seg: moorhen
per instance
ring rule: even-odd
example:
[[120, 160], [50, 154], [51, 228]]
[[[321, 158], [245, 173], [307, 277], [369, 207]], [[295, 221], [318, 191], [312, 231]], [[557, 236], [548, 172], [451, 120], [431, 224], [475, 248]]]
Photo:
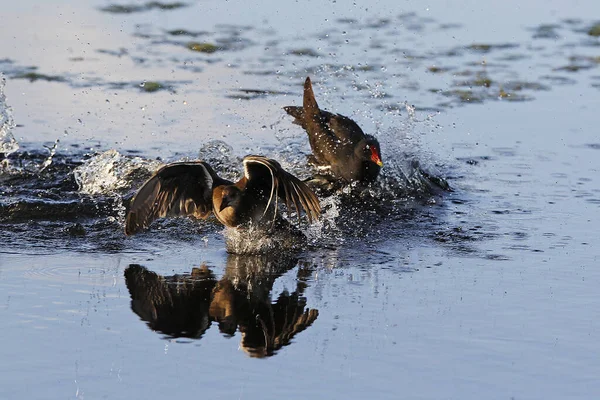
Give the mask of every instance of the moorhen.
[[321, 170], [328, 170], [332, 177], [348, 182], [354, 181], [373, 182], [377, 177], [383, 164], [381, 157], [380, 146], [375, 137], [364, 133], [358, 125], [351, 119], [342, 115], [320, 110], [315, 98], [310, 78], [307, 77], [304, 86], [303, 107], [293, 106], [287, 106], [283, 109], [295, 118], [294, 123], [300, 125], [307, 131], [311, 148], [313, 152], [312, 162]]
[[318, 199], [305, 183], [283, 169], [277, 161], [261, 156], [246, 156], [243, 160], [244, 176], [236, 183], [219, 177], [208, 163], [201, 161], [172, 163], [160, 168], [149, 180], [144, 183], [132, 200], [126, 217], [125, 234], [130, 235], [145, 229], [156, 219], [167, 216], [193, 216], [197, 218], [207, 218], [212, 212], [221, 223], [228, 227], [236, 227], [243, 224], [251, 224], [260, 228], [290, 225], [278, 213], [278, 197], [284, 200], [289, 211], [296, 210], [299, 219], [302, 208], [310, 222], [319, 217], [320, 207]]

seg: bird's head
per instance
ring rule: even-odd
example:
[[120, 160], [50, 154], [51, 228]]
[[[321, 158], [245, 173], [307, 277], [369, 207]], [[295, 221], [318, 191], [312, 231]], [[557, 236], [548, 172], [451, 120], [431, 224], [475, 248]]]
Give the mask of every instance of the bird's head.
[[382, 161], [379, 142], [372, 136], [366, 135], [367, 136], [362, 145], [358, 149], [362, 154], [362, 159], [372, 162], [380, 167], [384, 166]]

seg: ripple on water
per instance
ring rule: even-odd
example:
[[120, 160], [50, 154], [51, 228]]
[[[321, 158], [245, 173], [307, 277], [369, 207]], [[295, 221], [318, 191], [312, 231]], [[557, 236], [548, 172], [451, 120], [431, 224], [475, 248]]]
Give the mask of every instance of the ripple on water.
[[23, 274], [27, 279], [39, 280], [47, 282], [52, 282], [62, 284], [91, 285], [96, 286], [112, 286], [116, 284], [118, 279], [117, 270], [104, 267], [91, 267], [84, 265], [70, 265], [70, 263], [65, 265], [55, 264], [51, 265], [45, 264], [38, 264], [27, 268]]

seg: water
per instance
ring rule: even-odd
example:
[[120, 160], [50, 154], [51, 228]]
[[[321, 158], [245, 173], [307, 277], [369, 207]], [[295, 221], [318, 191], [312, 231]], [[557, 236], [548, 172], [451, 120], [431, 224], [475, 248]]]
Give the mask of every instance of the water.
[[[318, 2], [265, 4], [248, 10], [242, 2], [195, 4], [169, 10], [141, 1], [128, 14], [106, 2], [81, 3], [65, 0], [47, 5], [27, 2], [4, 5], [0, 67], [7, 81], [0, 92], [3, 153], [0, 180], [0, 313], [3, 321], [0, 378], [0, 398], [156, 398], [203, 394], [211, 398], [393, 398], [592, 399], [600, 394], [598, 269], [599, 138], [596, 127], [600, 80], [597, 37], [589, 35], [600, 7], [594, 2], [462, 3]], [[298, 253], [251, 257], [226, 254], [226, 233], [219, 224], [181, 219], [158, 221], [150, 231], [129, 238], [122, 233], [126, 203], [151, 172], [166, 162], [202, 157], [231, 180], [240, 174], [243, 155], [257, 153], [278, 159], [285, 168], [304, 178], [311, 174], [305, 162], [309, 141], [280, 107], [301, 103], [302, 83], [308, 74], [313, 80], [317, 99], [322, 108], [348, 115], [380, 140], [385, 167], [378, 183], [365, 192], [354, 188], [322, 199], [325, 217], [313, 227], [302, 226], [310, 242]], [[440, 189], [435, 178], [445, 178], [453, 191]]]
[[5, 78], [0, 74], [0, 150], [3, 155], [8, 155], [18, 150], [19, 146], [11, 131], [15, 126], [9, 106], [6, 103], [4, 92]]

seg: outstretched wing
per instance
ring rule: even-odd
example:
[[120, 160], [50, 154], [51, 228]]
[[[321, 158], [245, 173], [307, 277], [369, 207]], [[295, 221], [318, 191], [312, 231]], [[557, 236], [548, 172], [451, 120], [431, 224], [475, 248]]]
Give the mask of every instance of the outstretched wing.
[[246, 156], [243, 161], [245, 177], [247, 178], [246, 190], [259, 193], [268, 197], [268, 201], [265, 210], [265, 214], [272, 203], [277, 204], [277, 198], [280, 197], [285, 201], [288, 210], [292, 211], [292, 204], [299, 217], [302, 208], [306, 214], [310, 223], [319, 217], [321, 209], [318, 199], [308, 186], [297, 178], [283, 169], [277, 161], [260, 156]]
[[132, 200], [126, 217], [125, 228], [125, 234], [130, 235], [145, 229], [156, 219], [170, 215], [193, 216], [199, 218], [206, 218], [212, 211], [212, 193], [214, 178], [214, 173], [208, 164], [201, 162], [179, 162], [167, 165], [158, 170], [149, 180], [144, 183]]

